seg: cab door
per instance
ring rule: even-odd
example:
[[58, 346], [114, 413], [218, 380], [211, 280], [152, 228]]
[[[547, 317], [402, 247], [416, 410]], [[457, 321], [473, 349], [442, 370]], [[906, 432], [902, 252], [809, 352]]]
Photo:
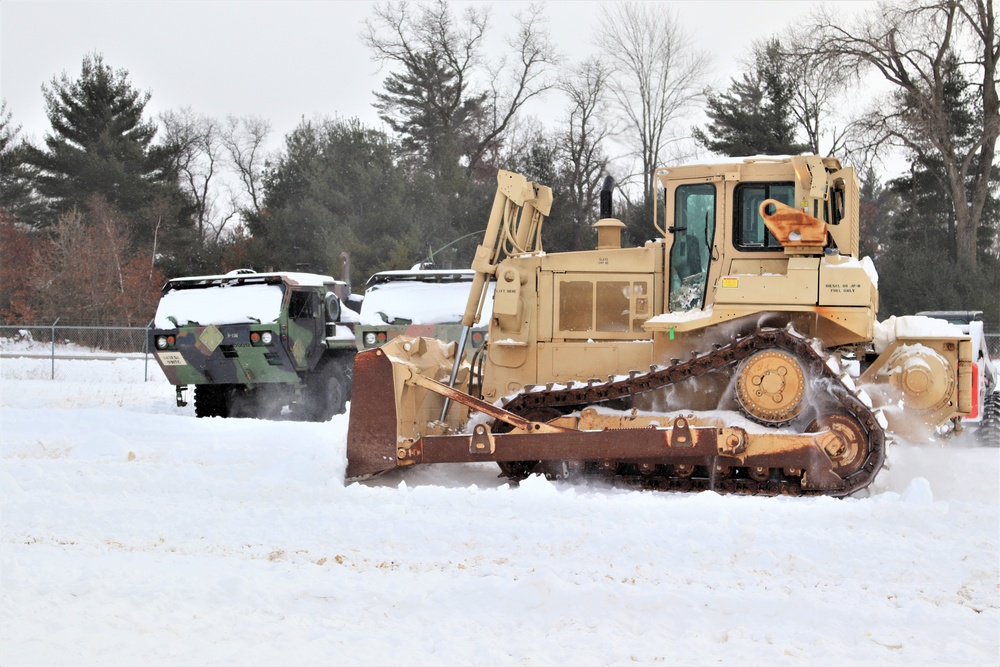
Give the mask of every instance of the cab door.
[[672, 215], [673, 224], [666, 229], [673, 236], [669, 255], [668, 312], [679, 312], [704, 309], [713, 254], [717, 214], [720, 206], [717, 182], [680, 183], [666, 194], [672, 199], [667, 206], [668, 216]]

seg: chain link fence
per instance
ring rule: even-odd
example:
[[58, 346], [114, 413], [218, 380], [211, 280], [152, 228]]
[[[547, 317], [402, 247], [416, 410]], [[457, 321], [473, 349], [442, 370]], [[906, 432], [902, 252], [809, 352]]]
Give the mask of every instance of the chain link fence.
[[[54, 380], [134, 383], [167, 380], [147, 347], [147, 327], [79, 326], [62, 326], [56, 323], [51, 325], [0, 325], [0, 379], [47, 379]], [[1000, 361], [1000, 333], [986, 333], [990, 358]]]
[[990, 358], [1000, 363], [1000, 333], [987, 333], [985, 335]]
[[62, 326], [55, 322], [51, 325], [0, 325], [0, 378], [16, 380], [42, 379], [81, 382], [138, 383], [152, 381], [165, 381], [165, 377], [147, 348], [147, 327], [81, 326]]

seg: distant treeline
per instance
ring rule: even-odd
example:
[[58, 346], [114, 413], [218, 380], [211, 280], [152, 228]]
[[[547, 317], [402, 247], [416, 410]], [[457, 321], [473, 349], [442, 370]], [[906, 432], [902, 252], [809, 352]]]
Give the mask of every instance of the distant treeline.
[[[488, 10], [476, 7], [458, 17], [444, 0], [430, 4], [374, 4], [362, 41], [389, 72], [373, 100], [386, 129], [373, 129], [353, 119], [306, 119], [268, 153], [269, 122], [256, 117], [211, 118], [186, 108], [151, 117], [145, 112], [151, 93], [138, 90], [126, 69], [112, 67], [99, 52], [85, 55], [78, 75], [60, 74], [42, 87], [50, 128], [41, 146], [25, 142], [5, 101], [0, 115], [0, 315], [6, 323], [48, 322], [146, 324], [155, 309], [159, 288], [167, 277], [225, 272], [236, 268], [312, 271], [342, 278], [348, 257], [356, 291], [372, 272], [427, 263], [445, 267], [467, 267], [486, 223], [499, 169], [514, 170], [553, 188], [555, 203], [543, 234], [546, 252], [593, 248], [600, 183], [611, 172], [620, 186], [615, 215], [626, 223], [625, 243], [638, 244], [654, 232], [650, 219], [654, 169], [672, 161], [735, 155], [833, 153], [863, 174], [861, 250], [874, 258], [881, 276], [881, 317], [930, 309], [984, 309], [992, 330], [1000, 330], [1000, 247], [996, 147], [1000, 124], [995, 78], [998, 60], [993, 5], [989, 0], [897, 2], [850, 22], [821, 10], [806, 25], [754, 43], [744, 72], [721, 91], [704, 87], [711, 58], [693, 46], [670, 8], [646, 2], [603, 5], [598, 57], [565, 64], [550, 41], [538, 6], [519, 16], [507, 61], [491, 60], [480, 50], [489, 27]], [[844, 95], [856, 95], [859, 75], [883, 75], [891, 90], [854, 119], [838, 115]], [[876, 167], [884, 155], [903, 150], [911, 167], [908, 176], [881, 183]], [[560, 120], [545, 127], [524, 113], [526, 102], [544, 97]]]

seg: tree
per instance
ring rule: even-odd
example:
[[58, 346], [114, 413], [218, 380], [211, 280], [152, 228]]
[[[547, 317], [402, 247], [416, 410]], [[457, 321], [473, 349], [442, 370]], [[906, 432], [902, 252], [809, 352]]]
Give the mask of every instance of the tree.
[[681, 118], [703, 98], [703, 81], [709, 62], [708, 55], [694, 50], [690, 36], [682, 31], [675, 14], [663, 4], [628, 2], [602, 3], [602, 20], [598, 43], [612, 68], [610, 87], [614, 100], [624, 116], [627, 137], [640, 161], [645, 201], [651, 202], [655, 171], [661, 164], [666, 147], [681, 136], [673, 130]]
[[375, 93], [380, 117], [399, 135], [402, 148], [423, 170], [448, 183], [464, 167], [465, 174], [475, 174], [490, 151], [495, 151], [525, 103], [552, 87], [547, 68], [557, 60], [542, 25], [541, 8], [533, 6], [525, 13], [517, 13], [518, 33], [507, 42], [517, 62], [509, 63], [506, 58], [487, 64], [481, 50], [489, 25], [489, 9], [468, 6], [461, 21], [456, 21], [446, 0], [438, 0], [434, 4], [420, 5], [414, 14], [406, 1], [375, 6], [362, 38], [373, 54], [373, 60], [400, 68], [385, 79], [383, 92]]
[[37, 304], [33, 302], [33, 290], [29, 280], [37, 273], [37, 262], [38, 248], [48, 242], [38, 234], [31, 233], [27, 226], [11, 220], [0, 211], [0, 247], [2, 254], [0, 265], [0, 315], [6, 323], [26, 324], [41, 321], [37, 312]]
[[197, 114], [188, 107], [177, 111], [168, 111], [160, 115], [164, 131], [164, 142], [171, 146], [175, 161], [174, 169], [178, 176], [180, 185], [193, 203], [195, 228], [198, 244], [217, 241], [226, 225], [235, 215], [235, 209], [225, 203], [219, 206], [219, 182], [222, 175], [224, 148], [219, 123], [208, 116]]
[[19, 139], [20, 127], [12, 125], [12, 114], [8, 109], [5, 99], [0, 107], [0, 217], [30, 225], [45, 213], [44, 202], [40, 201], [34, 189], [35, 171], [25, 162], [28, 146], [24, 141]]
[[[818, 13], [809, 32], [813, 38], [809, 51], [860, 76], [874, 70], [893, 87], [892, 93], [879, 100], [862, 119], [874, 144], [901, 147], [912, 152], [926, 162], [939, 159], [955, 215], [956, 244], [959, 266], [973, 271], [978, 263], [976, 242], [990, 190], [997, 140], [1000, 135], [1000, 101], [997, 89], [997, 65], [1000, 58], [1000, 46], [992, 0], [921, 0], [914, 2], [880, 5], [878, 9], [865, 15], [855, 28], [850, 28], [828, 10]], [[956, 141], [945, 90], [951, 66], [960, 68], [971, 99], [975, 100], [974, 123], [965, 139]]]
[[95, 197], [113, 207], [126, 218], [129, 235], [149, 252], [160, 255], [166, 266], [182, 267], [184, 258], [175, 256], [183, 252], [190, 242], [190, 218], [186, 215], [189, 204], [177, 184], [173, 147], [153, 144], [157, 127], [142, 117], [151, 94], [133, 88], [126, 70], [113, 68], [105, 63], [102, 55], [95, 53], [84, 56], [80, 77], [74, 80], [64, 73], [43, 88], [46, 110], [53, 131], [45, 136], [45, 150], [32, 147], [28, 150], [27, 162], [38, 170], [37, 185], [39, 192], [50, 201], [54, 213], [65, 213], [74, 209], [84, 210]]
[[[955, 207], [948, 194], [947, 181], [940, 157], [924, 158], [914, 154], [909, 174], [892, 180], [884, 188], [877, 204], [879, 215], [875, 217], [875, 231], [879, 238], [878, 266], [881, 274], [881, 315], [913, 313], [922, 310], [983, 310], [989, 326], [995, 327], [1000, 320], [1000, 306], [995, 295], [1000, 292], [1000, 258], [994, 246], [1000, 214], [1000, 190], [996, 176], [984, 208], [983, 221], [978, 230], [976, 268], [971, 270], [960, 267], [957, 242]], [[964, 143], [971, 128], [975, 126], [975, 100], [971, 98], [956, 63], [949, 71], [943, 86], [943, 98], [956, 144]], [[872, 224], [863, 225], [862, 240], [871, 232]], [[866, 209], [862, 206], [862, 223], [866, 223]]]
[[[837, 123], [849, 77], [838, 64], [809, 51], [810, 34], [795, 31], [789, 39], [789, 48], [780, 53], [782, 65], [793, 86], [793, 96], [788, 102], [788, 107], [798, 129], [804, 133], [809, 152], [824, 155], [836, 155], [849, 151], [848, 138], [852, 136], [854, 128], [853, 123], [840, 119], [844, 126], [838, 127]], [[829, 148], [823, 147], [824, 136], [828, 138]]]
[[740, 80], [733, 79], [729, 90], [716, 95], [709, 95], [707, 114], [712, 121], [705, 130], [698, 128], [694, 129], [694, 137], [702, 145], [713, 152], [729, 156], [798, 154], [808, 149], [806, 145], [796, 141], [792, 110], [795, 88], [794, 80], [785, 67], [778, 40], [773, 39], [767, 42], [755, 44], [750, 71], [744, 73]]
[[263, 194], [263, 182], [266, 157], [265, 145], [271, 131], [270, 123], [259, 116], [234, 117], [229, 115], [221, 131], [221, 140], [228, 154], [229, 160], [238, 177], [243, 191], [233, 199], [238, 202], [245, 218], [250, 215], [258, 215], [261, 211], [261, 202]]
[[79, 210], [73, 209], [60, 215], [51, 229], [50, 239], [34, 245], [30, 271], [19, 277], [24, 287], [6, 314], [22, 320], [51, 322], [58, 318], [62, 324], [86, 325], [115, 323], [125, 325], [144, 326], [154, 314], [164, 276], [152, 265], [150, 256], [137, 253], [130, 247], [124, 219], [110, 206], [99, 201], [91, 203], [87, 216]]
[[434, 236], [421, 234], [434, 216], [407, 201], [408, 187], [406, 172], [396, 161], [397, 146], [383, 133], [365, 126], [356, 120], [340, 121], [305, 121], [286, 137], [285, 146], [264, 178], [264, 194], [260, 216], [252, 216], [247, 223], [255, 245], [250, 254], [256, 269], [305, 270], [338, 276], [341, 252], [349, 253], [355, 275], [367, 276], [368, 272], [385, 269], [390, 257], [404, 248], [403, 256], [412, 262], [420, 258], [424, 239]]
[[579, 64], [564, 80], [560, 87], [571, 101], [560, 143], [566, 183], [565, 198], [560, 200], [560, 209], [566, 211], [565, 216], [570, 222], [568, 245], [571, 250], [582, 249], [584, 238], [590, 239], [594, 234], [589, 227], [595, 220], [595, 208], [599, 202], [599, 192], [608, 169], [609, 160], [602, 146], [616, 128], [608, 120], [608, 84], [609, 70], [596, 57]]

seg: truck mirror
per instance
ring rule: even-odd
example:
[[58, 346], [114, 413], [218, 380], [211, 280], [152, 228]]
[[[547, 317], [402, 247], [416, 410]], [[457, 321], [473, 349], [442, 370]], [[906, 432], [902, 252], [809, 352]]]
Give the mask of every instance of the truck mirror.
[[340, 301], [334, 293], [328, 293], [326, 297], [326, 301], [327, 321], [335, 322], [340, 320], [341, 312], [341, 305]]

